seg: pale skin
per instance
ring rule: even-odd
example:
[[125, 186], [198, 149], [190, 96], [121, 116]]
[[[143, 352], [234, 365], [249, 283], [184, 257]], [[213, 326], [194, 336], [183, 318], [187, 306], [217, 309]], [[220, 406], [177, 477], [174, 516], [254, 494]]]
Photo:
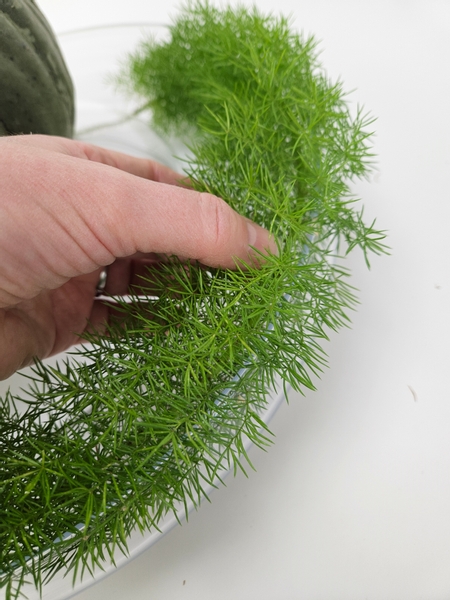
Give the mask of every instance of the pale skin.
[[1, 188], [0, 213], [0, 380], [38, 359], [43, 359], [63, 351], [80, 341], [86, 330], [102, 331], [111, 315], [111, 305], [95, 295], [100, 272], [108, 266], [107, 294], [126, 294], [143, 272], [147, 263], [173, 255], [213, 267], [234, 268], [239, 260], [248, 262], [257, 260], [254, 250], [276, 252], [276, 244], [267, 231], [232, 210], [223, 200], [211, 195], [193, 191], [178, 173], [157, 163], [107, 150], [81, 142], [55, 137], [34, 135], [0, 138], [0, 174]]

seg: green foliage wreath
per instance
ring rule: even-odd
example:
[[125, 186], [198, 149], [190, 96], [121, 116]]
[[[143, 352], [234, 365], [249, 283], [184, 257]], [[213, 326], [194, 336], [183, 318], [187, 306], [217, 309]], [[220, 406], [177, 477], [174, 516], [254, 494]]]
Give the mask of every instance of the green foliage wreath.
[[11, 599], [28, 578], [38, 587], [61, 569], [79, 572], [93, 568], [118, 547], [126, 552], [127, 538], [134, 528], [151, 529], [181, 501], [199, 503], [207, 486], [215, 484], [223, 469], [245, 467], [245, 438], [262, 447], [270, 437], [260, 415], [277, 375], [296, 390], [310, 387], [326, 361], [321, 345], [329, 330], [341, 327], [354, 300], [345, 269], [331, 258], [340, 248], [346, 253], [358, 245], [366, 254], [384, 252], [383, 234], [365, 223], [349, 188], [353, 179], [368, 174], [371, 157], [367, 128], [371, 122], [359, 110], [352, 116], [340, 83], [331, 83], [318, 63], [314, 40], [293, 32], [287, 19], [261, 15], [256, 9], [232, 8], [216, 9], [206, 3], [187, 4], [169, 30], [169, 40], [159, 43], [149, 40], [131, 57], [122, 76], [153, 112], [153, 127], [188, 140], [191, 154], [185, 169], [195, 188], [220, 196], [240, 212], [269, 229], [278, 241], [279, 255], [270, 255], [261, 267], [238, 264], [236, 271], [207, 269], [172, 259], [161, 267], [153, 296], [120, 303], [126, 325], [112, 326], [106, 337], [97, 338], [56, 369], [44, 364], [36, 364], [25, 413], [14, 410], [15, 399], [8, 395], [0, 402], [0, 582]]

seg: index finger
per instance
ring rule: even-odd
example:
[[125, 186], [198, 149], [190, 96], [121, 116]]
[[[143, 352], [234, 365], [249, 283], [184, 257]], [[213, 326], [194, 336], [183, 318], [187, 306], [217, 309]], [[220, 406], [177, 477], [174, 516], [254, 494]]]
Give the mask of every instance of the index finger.
[[128, 173], [151, 181], [184, 187], [190, 187], [188, 178], [168, 167], [150, 159], [140, 158], [116, 151], [97, 146], [83, 141], [54, 136], [37, 135], [29, 135], [17, 136], [8, 138], [9, 143], [25, 145], [58, 152], [77, 158], [84, 159], [113, 167]]
[[135, 157], [124, 153], [107, 149], [83, 142], [75, 142], [79, 148], [85, 155], [88, 160], [112, 166], [121, 170], [140, 177], [157, 182], [185, 187], [190, 187], [189, 183], [189, 179], [185, 176], [158, 162], [148, 159]]

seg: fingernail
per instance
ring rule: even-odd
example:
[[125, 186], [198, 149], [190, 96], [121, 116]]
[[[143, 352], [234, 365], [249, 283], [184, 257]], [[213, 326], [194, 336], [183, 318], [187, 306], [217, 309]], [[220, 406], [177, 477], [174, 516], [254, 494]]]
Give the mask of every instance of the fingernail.
[[247, 225], [249, 238], [249, 246], [253, 247], [258, 250], [264, 252], [269, 252], [274, 255], [278, 256], [279, 252], [274, 236], [269, 233], [266, 229], [257, 225], [251, 221], [247, 221]]

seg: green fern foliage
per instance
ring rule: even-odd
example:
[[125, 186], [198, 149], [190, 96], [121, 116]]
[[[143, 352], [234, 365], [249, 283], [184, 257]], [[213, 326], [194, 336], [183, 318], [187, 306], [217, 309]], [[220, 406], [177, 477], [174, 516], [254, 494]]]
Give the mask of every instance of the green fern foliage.
[[199, 504], [210, 485], [216, 486], [225, 471], [247, 468], [246, 439], [263, 448], [272, 440], [261, 414], [278, 377], [297, 390], [311, 389], [326, 360], [322, 345], [330, 330], [345, 324], [355, 299], [344, 266], [334, 257], [360, 246], [365, 255], [384, 252], [383, 233], [364, 223], [361, 211], [350, 190], [353, 179], [367, 175], [372, 157], [369, 141], [371, 120], [358, 110], [352, 116], [341, 83], [331, 83], [318, 62], [315, 41], [295, 32], [287, 18], [261, 15], [255, 8], [216, 8], [204, 2], [186, 4], [175, 20], [165, 41], [148, 40], [129, 59], [120, 79], [151, 108], [154, 128], [185, 140], [190, 149], [185, 169], [195, 189], [222, 197], [239, 212], [269, 229], [277, 240], [279, 252], [261, 258], [260, 265], [237, 263], [235, 270], [212, 269], [171, 259], [160, 265], [157, 282], [152, 278], [152, 295], [116, 300], [123, 315], [120, 325], [112, 323], [107, 336], [97, 337], [56, 368], [37, 362], [23, 412], [14, 410], [15, 399], [9, 396], [0, 403], [0, 583], [9, 599], [15, 597], [26, 579], [39, 588], [60, 569], [78, 576], [113, 557], [117, 547], [125, 552], [131, 530], [155, 528], [177, 505]]

